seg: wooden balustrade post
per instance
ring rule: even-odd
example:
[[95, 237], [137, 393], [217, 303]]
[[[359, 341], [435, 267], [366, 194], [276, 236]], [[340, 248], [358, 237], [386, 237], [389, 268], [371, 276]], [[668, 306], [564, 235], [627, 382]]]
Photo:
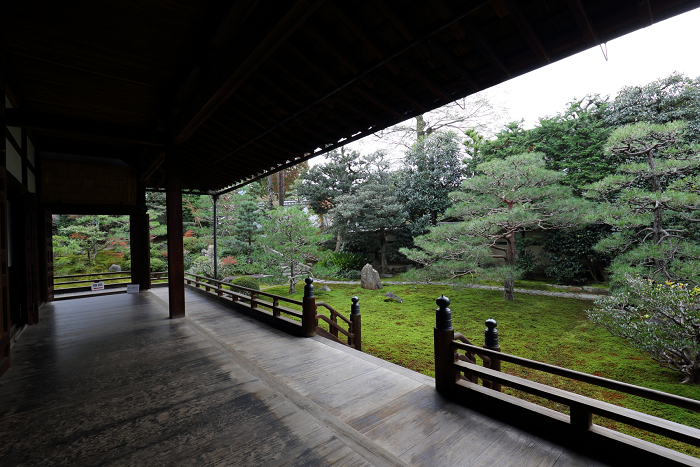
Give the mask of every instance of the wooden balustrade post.
[[584, 405], [574, 404], [570, 404], [570, 425], [587, 430], [592, 427], [592, 415], [588, 408]]
[[[485, 321], [486, 328], [484, 333], [485, 339], [483, 348], [501, 353], [501, 350], [498, 339], [497, 321], [493, 319], [489, 319]], [[501, 371], [501, 360], [496, 358], [490, 357], [490, 369], [497, 371]], [[500, 392], [501, 390], [501, 384], [493, 382], [484, 381], [484, 386]]]
[[452, 367], [452, 363], [456, 361], [457, 356], [455, 351], [451, 349], [450, 345], [454, 339], [454, 330], [452, 326], [451, 311], [448, 307], [450, 303], [450, 299], [443, 295], [436, 300], [438, 307], [436, 310], [436, 324], [434, 330], [435, 381], [437, 391], [441, 393], [449, 393], [453, 387], [459, 376], [457, 370]]
[[221, 283], [217, 283], [217, 296], [221, 297], [223, 294], [222, 290], [222, 285]]
[[361, 319], [359, 301], [359, 297], [353, 296], [351, 299], [352, 302], [350, 319], [352, 324], [352, 332], [354, 335], [353, 340], [353, 344], [355, 349], [360, 351], [362, 350], [361, 331]]
[[317, 310], [314, 292], [313, 281], [312, 277], [306, 277], [305, 282], [302, 313], [302, 333], [304, 337], [310, 337], [315, 336], [315, 332], [317, 323], [316, 318]]

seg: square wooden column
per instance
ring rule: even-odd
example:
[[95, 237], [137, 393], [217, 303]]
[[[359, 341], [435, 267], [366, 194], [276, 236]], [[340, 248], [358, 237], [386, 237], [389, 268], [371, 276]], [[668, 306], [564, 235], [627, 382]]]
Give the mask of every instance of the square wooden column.
[[143, 183], [139, 183], [137, 187], [137, 205], [135, 211], [130, 214], [130, 238], [131, 260], [131, 280], [132, 284], [140, 284], [140, 290], [146, 290], [151, 288], [150, 265], [150, 247], [149, 224], [149, 216], [147, 212], [145, 192], [145, 187]]
[[179, 158], [176, 151], [166, 153], [165, 161], [166, 167], [166, 179], [167, 234], [168, 252], [169, 318], [180, 318], [185, 316], [184, 279], [183, 228], [182, 203], [182, 195], [180, 175]]
[[0, 128], [3, 133], [0, 137], [0, 377], [10, 366], [11, 361], [10, 350], [11, 345], [10, 338], [10, 329], [11, 325], [9, 300], [8, 248], [7, 225], [7, 191], [6, 162], [5, 113], [5, 103], [6, 87], [4, 82], [0, 76]]

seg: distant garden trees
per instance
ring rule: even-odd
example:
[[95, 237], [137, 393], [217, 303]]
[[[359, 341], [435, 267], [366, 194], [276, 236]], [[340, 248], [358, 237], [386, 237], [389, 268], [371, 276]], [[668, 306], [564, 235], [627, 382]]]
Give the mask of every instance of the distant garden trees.
[[463, 178], [463, 167], [459, 141], [455, 133], [435, 133], [420, 139], [405, 153], [403, 169], [399, 175], [398, 189], [400, 198], [404, 201], [405, 208], [411, 223], [416, 226], [411, 230], [415, 234], [423, 233], [428, 226], [437, 224], [438, 219], [452, 204], [448, 194], [458, 189]]

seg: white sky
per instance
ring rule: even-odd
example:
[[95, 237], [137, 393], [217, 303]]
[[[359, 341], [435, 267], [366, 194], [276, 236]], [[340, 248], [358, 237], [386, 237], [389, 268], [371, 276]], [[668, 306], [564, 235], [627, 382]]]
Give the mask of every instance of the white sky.
[[[614, 40], [607, 43], [607, 62], [600, 47], [595, 47], [511, 80], [492, 88], [491, 92], [507, 110], [506, 122], [524, 119], [526, 128], [534, 127], [540, 117], [551, 116], [564, 110], [566, 103], [589, 94], [614, 95], [624, 86], [643, 85], [678, 71], [692, 78], [700, 77], [700, 8], [661, 22]], [[370, 153], [378, 148], [369, 137], [348, 145], [364, 154]], [[311, 165], [324, 162], [323, 156], [309, 160]]]

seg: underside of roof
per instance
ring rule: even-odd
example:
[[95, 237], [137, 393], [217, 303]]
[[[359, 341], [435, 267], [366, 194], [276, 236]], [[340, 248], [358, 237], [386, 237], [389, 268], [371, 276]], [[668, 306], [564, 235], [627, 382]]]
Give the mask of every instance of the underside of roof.
[[209, 0], [89, 0], [75, 1], [26, 0], [0, 2], [0, 75], [11, 91], [13, 107], [6, 110], [6, 125], [28, 128], [42, 156], [76, 155], [98, 157], [132, 166], [149, 188], [164, 186], [164, 157], [172, 152], [180, 155], [183, 188], [211, 193], [242, 184], [473, 93], [646, 26], [700, 6], [700, 0], [501, 0], [479, 1], [439, 0], [372, 0], [368, 1], [294, 0], [223, 1]]

